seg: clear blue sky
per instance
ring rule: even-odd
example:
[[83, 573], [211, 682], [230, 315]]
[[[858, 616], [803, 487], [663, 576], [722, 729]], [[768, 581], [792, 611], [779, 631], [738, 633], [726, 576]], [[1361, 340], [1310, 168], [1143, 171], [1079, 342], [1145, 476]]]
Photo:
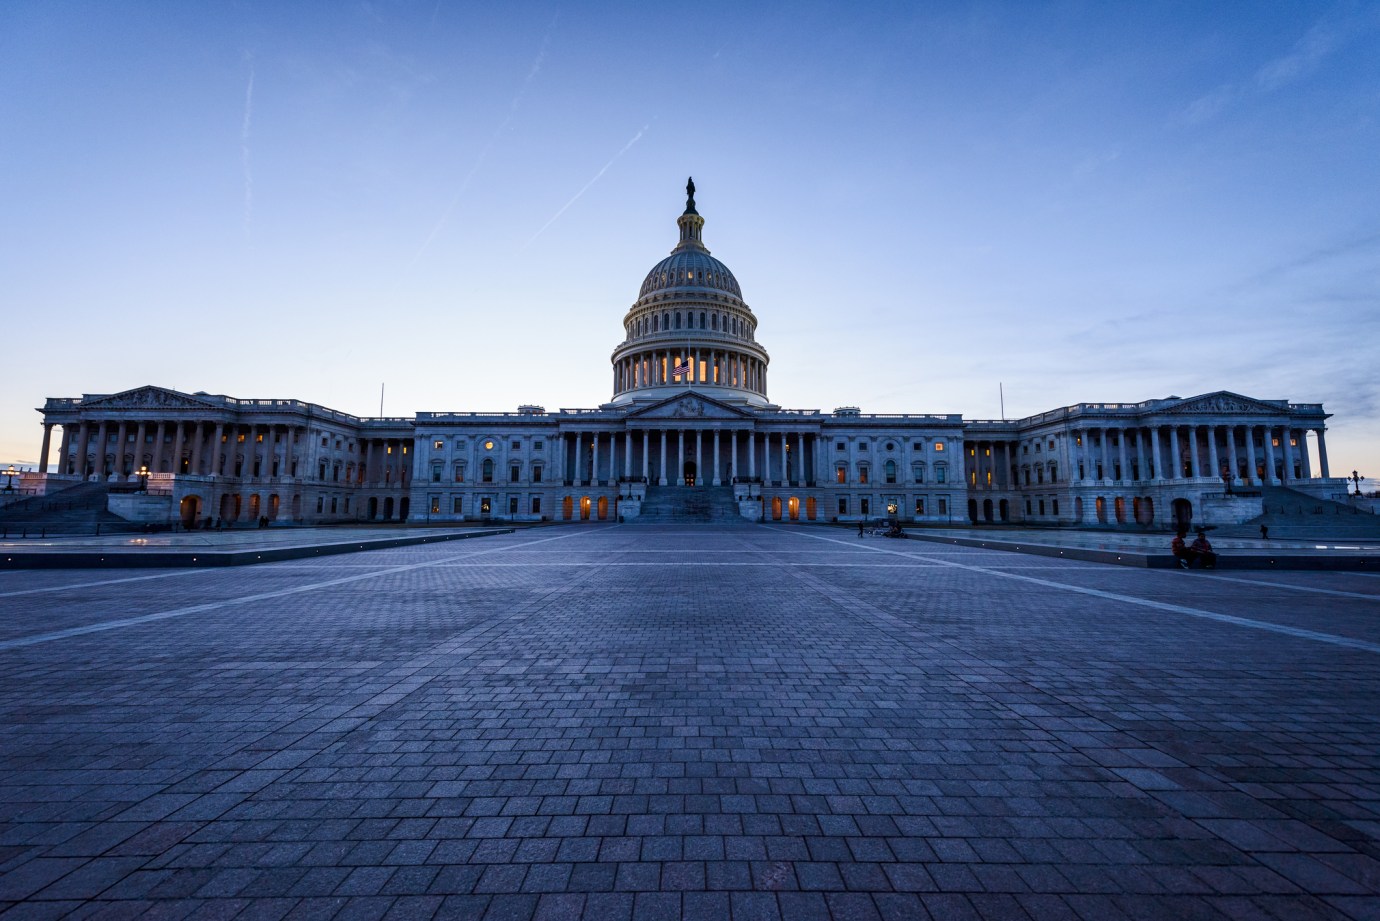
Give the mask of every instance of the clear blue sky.
[[771, 355], [770, 398], [788, 407], [997, 416], [1000, 381], [1010, 417], [1082, 401], [1128, 401], [1217, 390], [1327, 404], [1334, 470], [1380, 471], [1380, 5], [1373, 3], [576, 3], [67, 3], [14, 1], [0, 5], [0, 368], [0, 463], [36, 459], [42, 399], [157, 385], [251, 397], [299, 397], [358, 414], [377, 413], [380, 382], [387, 381], [386, 413], [596, 405], [611, 397], [609, 355], [645, 272], [673, 246], [686, 175], [694, 174], [707, 245], [736, 272]]

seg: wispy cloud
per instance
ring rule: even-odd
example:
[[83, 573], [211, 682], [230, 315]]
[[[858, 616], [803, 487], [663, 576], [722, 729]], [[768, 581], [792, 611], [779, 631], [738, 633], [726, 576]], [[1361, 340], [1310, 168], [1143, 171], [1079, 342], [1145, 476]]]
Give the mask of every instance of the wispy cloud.
[[1318, 69], [1326, 59], [1343, 46], [1359, 31], [1371, 24], [1360, 20], [1342, 20], [1330, 15], [1314, 24], [1293, 46], [1288, 52], [1265, 63], [1248, 79], [1223, 84], [1191, 102], [1183, 112], [1183, 119], [1192, 124], [1200, 124], [1212, 120], [1233, 104], [1251, 95], [1270, 94], [1306, 77]]
[[512, 100], [505, 116], [491, 135], [467, 173], [462, 180], [450, 202], [438, 219], [418, 250], [408, 264], [409, 269], [415, 266], [444, 228], [479, 170], [498, 140], [511, 124], [526, 94], [540, 72], [547, 56], [552, 37], [559, 19], [558, 12], [548, 26], [536, 56], [526, 76]]
[[240, 137], [241, 159], [244, 193], [243, 227], [246, 238], [251, 237], [253, 212], [253, 180], [250, 142], [253, 114], [253, 97], [255, 78], [255, 67], [253, 54], [247, 51], [244, 56], [249, 69]]
[[524, 248], [533, 242], [552, 225], [591, 187], [642, 137], [651, 125], [647, 124], [642, 127], [595, 175], [524, 244]]

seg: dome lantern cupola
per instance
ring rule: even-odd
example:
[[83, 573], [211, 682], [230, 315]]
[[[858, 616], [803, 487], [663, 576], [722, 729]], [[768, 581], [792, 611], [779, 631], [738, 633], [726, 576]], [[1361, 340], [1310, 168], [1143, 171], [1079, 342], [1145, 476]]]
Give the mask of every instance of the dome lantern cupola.
[[757, 322], [732, 272], [702, 244], [703, 219], [696, 209], [694, 181], [687, 181], [685, 210], [677, 219], [680, 238], [670, 254], [655, 265], [644, 279], [636, 302], [624, 317], [625, 339], [613, 352], [614, 378], [613, 404], [660, 400], [691, 388], [725, 401], [756, 406], [767, 405], [766, 374], [769, 357], [755, 337]]

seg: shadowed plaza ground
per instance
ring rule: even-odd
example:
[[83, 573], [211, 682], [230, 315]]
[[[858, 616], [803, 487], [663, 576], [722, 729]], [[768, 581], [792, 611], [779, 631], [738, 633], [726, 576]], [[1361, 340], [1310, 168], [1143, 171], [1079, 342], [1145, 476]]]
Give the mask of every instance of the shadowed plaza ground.
[[570, 527], [233, 569], [0, 572], [0, 917], [462, 917], [474, 918], [1373, 918], [1380, 888], [1380, 575], [1342, 572], [1192, 573], [1124, 568], [921, 542], [859, 539], [848, 531], [765, 526]]

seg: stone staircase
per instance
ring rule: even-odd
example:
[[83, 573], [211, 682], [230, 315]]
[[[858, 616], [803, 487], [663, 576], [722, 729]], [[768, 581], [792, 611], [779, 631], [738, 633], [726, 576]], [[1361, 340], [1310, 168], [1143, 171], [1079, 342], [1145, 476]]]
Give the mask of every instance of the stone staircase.
[[101, 532], [136, 531], [142, 528], [117, 516], [107, 510], [109, 483], [88, 481], [49, 496], [38, 496], [0, 508], [0, 536], [7, 534], [11, 537], [26, 534], [30, 537], [45, 534], [49, 536], [62, 535], [95, 534], [99, 525]]
[[641, 505], [641, 513], [631, 523], [739, 523], [743, 521], [731, 486], [708, 487], [648, 486], [646, 496]]
[[1260, 488], [1264, 514], [1242, 524], [1218, 528], [1214, 536], [1259, 538], [1261, 525], [1268, 526], [1270, 538], [1305, 540], [1339, 540], [1373, 538], [1380, 539], [1380, 516], [1340, 502], [1318, 498], [1283, 486], [1264, 486]]

